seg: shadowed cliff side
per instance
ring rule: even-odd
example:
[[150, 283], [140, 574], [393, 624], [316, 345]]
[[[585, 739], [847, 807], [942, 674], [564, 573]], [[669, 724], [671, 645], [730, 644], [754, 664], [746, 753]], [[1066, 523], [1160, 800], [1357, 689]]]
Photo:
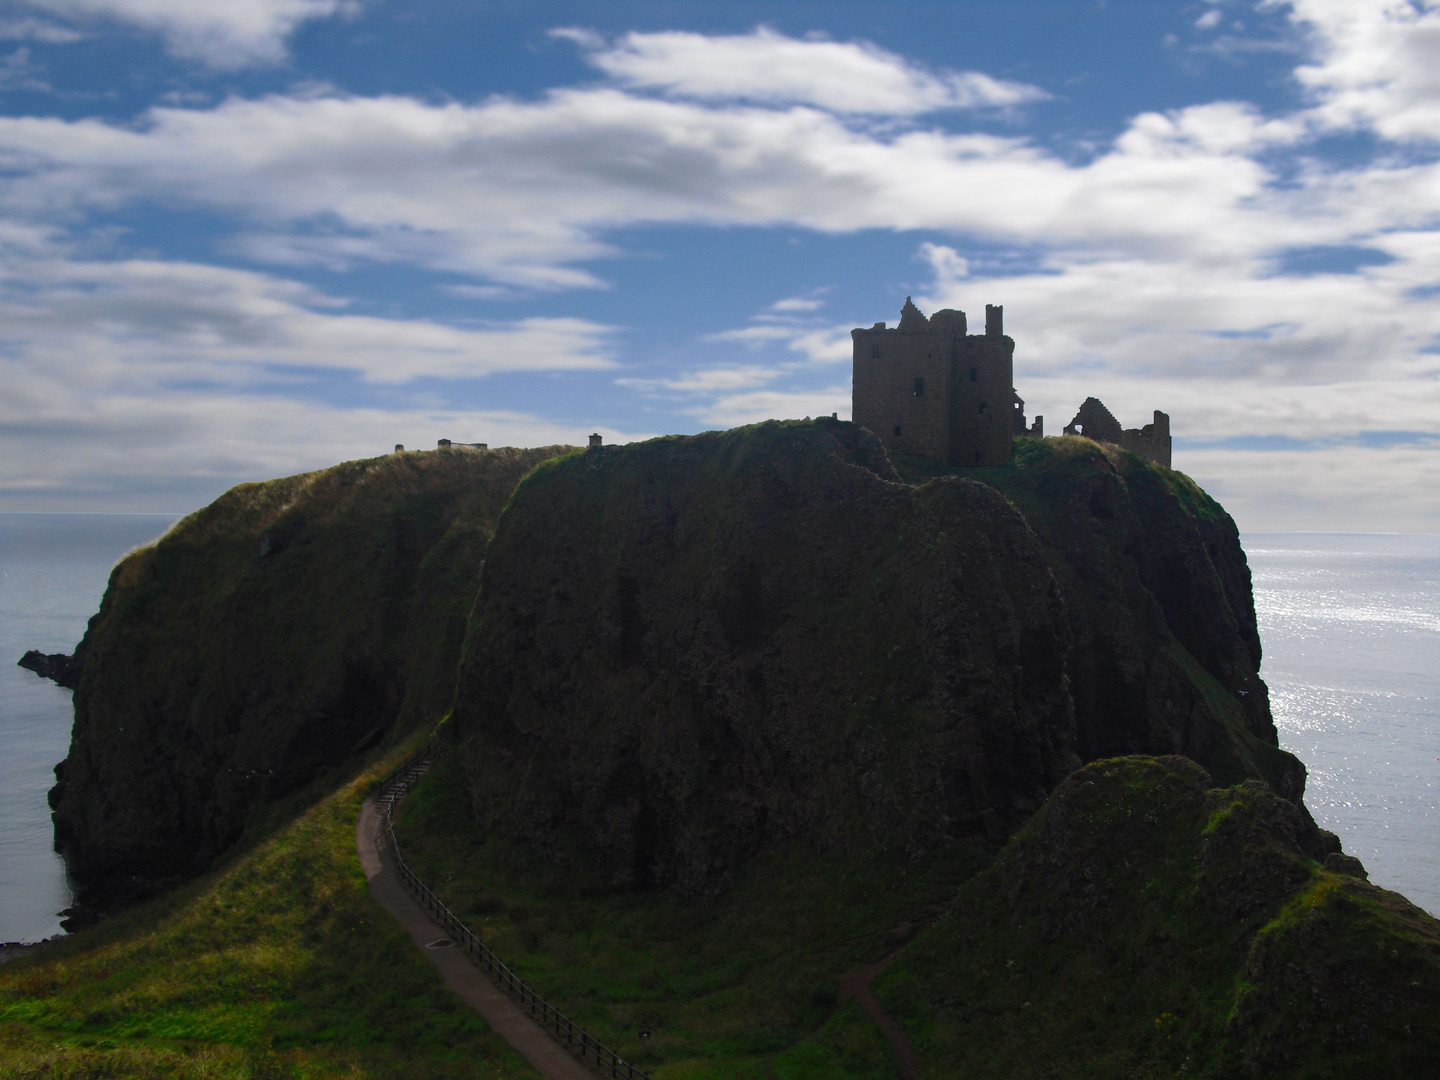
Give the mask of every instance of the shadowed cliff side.
[[279, 480], [239, 486], [118, 564], [76, 656], [82, 661], [71, 749], [51, 793], [58, 846], [83, 888], [82, 903], [100, 904], [139, 896], [211, 866], [273, 802], [372, 747], [445, 713], [453, 692], [455, 668], [486, 542], [519, 477], [564, 447], [530, 450], [454, 450], [390, 455]]
[[1059, 596], [1033, 533], [994, 488], [954, 477], [917, 487], [899, 483], [877, 441], [861, 428], [830, 421], [780, 423], [591, 451], [547, 463], [522, 483], [491, 544], [459, 682], [455, 719], [483, 817], [557, 858], [586, 853], [616, 882], [700, 892], [724, 885], [756, 849], [783, 839], [904, 843], [917, 856], [970, 835], [1003, 839], [1077, 763], [1063, 663], [1066, 633]]
[[[1156, 466], [1122, 450], [1078, 437], [1016, 440], [1014, 457], [1006, 467], [964, 470], [1007, 495], [1039, 538], [1065, 601], [1071, 644], [1067, 665], [1075, 705], [1079, 754], [1084, 761], [1124, 754], [1183, 754], [1202, 764], [1222, 784], [1257, 777], [1300, 806], [1306, 773], [1298, 759], [1279, 749], [1265, 685], [1258, 675], [1261, 653], [1248, 566], [1234, 522], [1219, 505], [1183, 474]], [[940, 465], [896, 457], [897, 468], [913, 482], [947, 472]], [[1331, 834], [1310, 836], [1321, 852], [1339, 849]]]
[[1070, 776], [989, 869], [964, 884], [940, 921], [916, 939], [874, 985], [881, 1002], [905, 1027], [935, 1077], [1376, 1077], [1434, 1076], [1440, 1034], [1432, 1019], [1440, 997], [1440, 923], [1399, 896], [1366, 883], [1358, 861], [1335, 853], [1319, 864], [1304, 851], [1306, 824], [1294, 806], [1253, 781], [1223, 789], [1187, 758], [1135, 758], [1099, 761]]
[[[548, 463], [521, 484], [489, 551], [459, 679], [455, 716], [480, 820], [557, 859], [581, 858], [617, 882], [701, 892], [723, 887], [756, 850], [795, 838], [827, 844], [902, 843], [918, 856], [968, 837], [1001, 843], [1079, 761], [1122, 752], [1189, 752], [1229, 782], [1262, 776], [1298, 803], [1304, 768], [1278, 748], [1256, 668], [1258, 649], [1243, 553], [1224, 513], [1183, 478], [1079, 439], [1035, 442], [1007, 466], [902, 482], [875, 439], [854, 424], [785, 422], [587, 452]], [[1319, 852], [1329, 844], [1306, 818], [1306, 842]], [[1250, 685], [1256, 701], [1246, 708], [1234, 692]]]

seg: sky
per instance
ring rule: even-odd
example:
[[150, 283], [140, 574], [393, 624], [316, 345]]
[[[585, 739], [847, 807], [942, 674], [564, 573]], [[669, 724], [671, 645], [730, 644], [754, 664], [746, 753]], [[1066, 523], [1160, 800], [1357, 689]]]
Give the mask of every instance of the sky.
[[1003, 304], [1020, 396], [1053, 434], [1094, 394], [1129, 428], [1170, 413], [1176, 465], [1223, 502], [1243, 530], [1440, 532], [1440, 0], [991, 0], [987, 2], [495, 2], [464, 0], [33, 0], [0, 3], [0, 510], [188, 512], [234, 485], [448, 439], [502, 445], [582, 444], [593, 430], [612, 443], [850, 410], [850, 328], [897, 320], [907, 295], [924, 311]]

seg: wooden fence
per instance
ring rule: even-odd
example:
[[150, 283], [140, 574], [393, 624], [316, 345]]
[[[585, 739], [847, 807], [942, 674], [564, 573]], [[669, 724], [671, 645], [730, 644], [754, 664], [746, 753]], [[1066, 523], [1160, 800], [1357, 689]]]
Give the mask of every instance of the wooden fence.
[[430, 912], [468, 957], [485, 971], [563, 1045], [587, 1064], [593, 1064], [616, 1080], [651, 1080], [649, 1074], [635, 1067], [547, 1002], [521, 979], [488, 948], [480, 937], [473, 933], [405, 863], [394, 832], [393, 807], [427, 772], [437, 749], [433, 740], [424, 745], [381, 781], [376, 796], [385, 811], [385, 827], [377, 841], [382, 851], [388, 841], [400, 879], [421, 905]]

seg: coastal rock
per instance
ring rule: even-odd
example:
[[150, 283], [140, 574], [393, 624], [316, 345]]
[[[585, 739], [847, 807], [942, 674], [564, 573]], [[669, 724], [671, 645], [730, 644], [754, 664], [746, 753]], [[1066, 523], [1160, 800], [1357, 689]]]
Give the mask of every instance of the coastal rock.
[[79, 650], [86, 659], [76, 693], [73, 741], [50, 795], [58, 847], [81, 886], [81, 915], [147, 894], [207, 869], [250, 829], [266, 829], [310, 783], [323, 783], [348, 761], [445, 714], [486, 541], [519, 477], [564, 447], [532, 450], [454, 450], [390, 455], [276, 481], [241, 485], [118, 564]]
[[1440, 1042], [1432, 1017], [1440, 1003], [1440, 923], [1399, 896], [1368, 884], [1341, 868], [1317, 864], [1297, 842], [1300, 826], [1295, 806], [1254, 781], [1223, 789], [1189, 759], [1130, 757], [1094, 762], [1065, 780], [1044, 807], [984, 872], [965, 884], [937, 924], [922, 934], [874, 984], [878, 998], [907, 1030], [934, 1075], [1048, 1075], [1062, 1063], [1065, 1075], [1305, 1077], [1430, 1075]]
[[458, 685], [454, 722], [482, 821], [557, 859], [584, 859], [618, 882], [669, 886], [691, 894], [722, 887], [760, 848], [802, 836], [823, 844], [896, 842], [919, 854], [971, 837], [1000, 844], [1080, 761], [1127, 752], [1187, 753], [1228, 782], [1262, 778], [1289, 799], [1298, 834], [1318, 852], [1327, 843], [1300, 807], [1304, 769], [1278, 746], [1258, 668], [1259, 652], [1245, 560], [1230, 518], [1183, 477], [1082, 439], [1021, 441], [1009, 466], [961, 471], [902, 459], [900, 475], [869, 431], [826, 418], [601, 449], [546, 464], [520, 486], [491, 543]]
[[81, 657], [64, 654], [45, 654], [37, 650], [28, 650], [16, 664], [21, 667], [34, 672], [41, 677], [52, 681], [61, 687], [74, 690], [78, 685], [83, 667]]
[[955, 477], [916, 487], [898, 482], [876, 439], [854, 426], [826, 419], [605, 448], [548, 463], [520, 485], [490, 547], [459, 680], [454, 721], [484, 815], [528, 844], [563, 858], [582, 852], [618, 882], [698, 893], [723, 886], [757, 849], [780, 838], [807, 836], [829, 843], [901, 842], [916, 856], [967, 835], [1003, 839], [1077, 763], [1063, 661], [1068, 641], [1059, 596], [1033, 533], [994, 488]]

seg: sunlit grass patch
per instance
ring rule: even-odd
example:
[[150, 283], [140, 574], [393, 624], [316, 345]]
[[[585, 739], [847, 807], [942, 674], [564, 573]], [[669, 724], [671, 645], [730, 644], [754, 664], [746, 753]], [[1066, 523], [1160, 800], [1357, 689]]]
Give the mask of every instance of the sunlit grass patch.
[[443, 988], [438, 975], [399, 927], [371, 898], [356, 856], [353, 827], [364, 795], [381, 770], [377, 767], [322, 800], [227, 867], [163, 899], [130, 911], [0, 970], [0, 1077], [523, 1077], [535, 1073], [467, 1007]]

